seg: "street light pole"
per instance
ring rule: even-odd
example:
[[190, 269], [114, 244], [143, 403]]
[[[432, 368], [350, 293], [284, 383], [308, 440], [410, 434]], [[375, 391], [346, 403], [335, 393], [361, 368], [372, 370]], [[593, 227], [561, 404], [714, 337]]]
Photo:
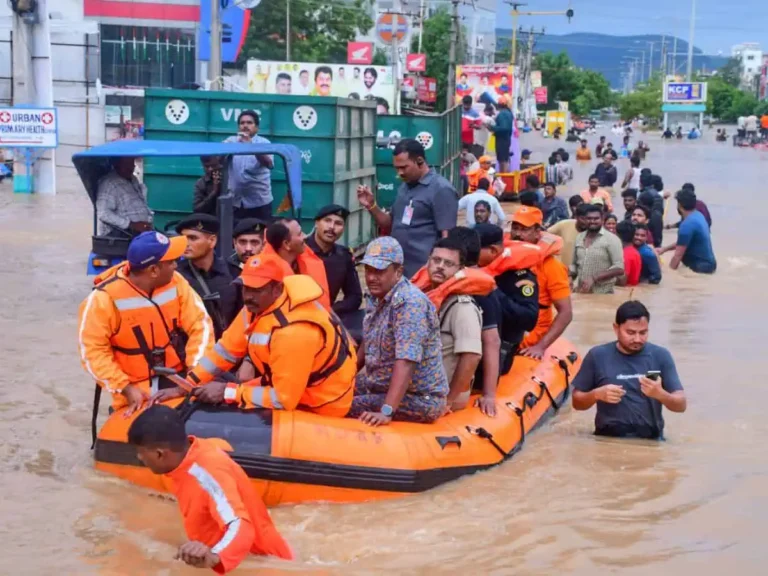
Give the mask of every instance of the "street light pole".
[[696, 0], [691, 0], [691, 10], [690, 23], [688, 47], [687, 77], [687, 81], [691, 82], [693, 69], [693, 47], [695, 27]]
[[211, 90], [219, 90], [221, 85], [222, 68], [221, 45], [222, 38], [221, 31], [221, 13], [220, 0], [212, 0], [210, 4], [211, 8], [210, 37], [210, 56], [208, 64], [208, 78]]

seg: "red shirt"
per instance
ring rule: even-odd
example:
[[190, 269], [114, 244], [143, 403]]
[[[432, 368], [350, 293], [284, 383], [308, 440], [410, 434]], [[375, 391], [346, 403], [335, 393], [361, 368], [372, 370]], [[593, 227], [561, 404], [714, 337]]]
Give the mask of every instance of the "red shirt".
[[639, 283], [642, 266], [642, 257], [636, 248], [631, 245], [623, 247], [625, 273], [627, 280], [627, 286], [634, 286]]

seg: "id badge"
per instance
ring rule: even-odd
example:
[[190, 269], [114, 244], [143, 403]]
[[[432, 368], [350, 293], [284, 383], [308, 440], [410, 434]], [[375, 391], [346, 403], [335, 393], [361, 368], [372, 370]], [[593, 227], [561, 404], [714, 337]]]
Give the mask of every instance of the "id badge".
[[410, 226], [413, 217], [414, 209], [412, 203], [405, 207], [402, 218], [401, 223], [407, 226]]

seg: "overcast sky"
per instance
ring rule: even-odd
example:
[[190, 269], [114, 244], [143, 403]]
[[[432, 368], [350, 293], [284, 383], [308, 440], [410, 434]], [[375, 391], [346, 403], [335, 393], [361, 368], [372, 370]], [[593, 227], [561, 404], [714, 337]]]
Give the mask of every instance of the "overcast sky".
[[[576, 15], [569, 25], [565, 16], [529, 17], [519, 17], [519, 24], [525, 27], [545, 27], [547, 32], [554, 34], [565, 34], [571, 32], [591, 32], [618, 35], [647, 34], [675, 34], [681, 38], [688, 39], [691, 7], [691, 0], [639, 0], [633, 1], [572, 0], [571, 6]], [[768, 52], [768, 0], [696, 0], [696, 27], [694, 44], [707, 53], [716, 54], [720, 51], [728, 55], [732, 46], [744, 42], [759, 42], [764, 50]], [[565, 10], [568, 6], [568, 0], [527, 0], [527, 6], [521, 7], [520, 11], [538, 11]], [[498, 0], [499, 28], [511, 28], [510, 5]]]

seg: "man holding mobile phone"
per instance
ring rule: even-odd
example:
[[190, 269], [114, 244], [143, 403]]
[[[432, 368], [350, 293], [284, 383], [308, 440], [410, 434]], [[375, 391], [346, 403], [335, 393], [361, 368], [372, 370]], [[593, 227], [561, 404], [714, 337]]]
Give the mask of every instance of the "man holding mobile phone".
[[595, 434], [606, 436], [663, 439], [664, 423], [662, 415], [662, 406], [674, 412], [685, 412], [687, 401], [672, 356], [668, 350], [648, 342], [650, 313], [640, 301], [627, 301], [617, 309], [614, 327], [617, 341], [592, 348], [585, 357], [580, 370], [573, 381], [573, 407], [577, 410], [587, 410], [596, 404]]

